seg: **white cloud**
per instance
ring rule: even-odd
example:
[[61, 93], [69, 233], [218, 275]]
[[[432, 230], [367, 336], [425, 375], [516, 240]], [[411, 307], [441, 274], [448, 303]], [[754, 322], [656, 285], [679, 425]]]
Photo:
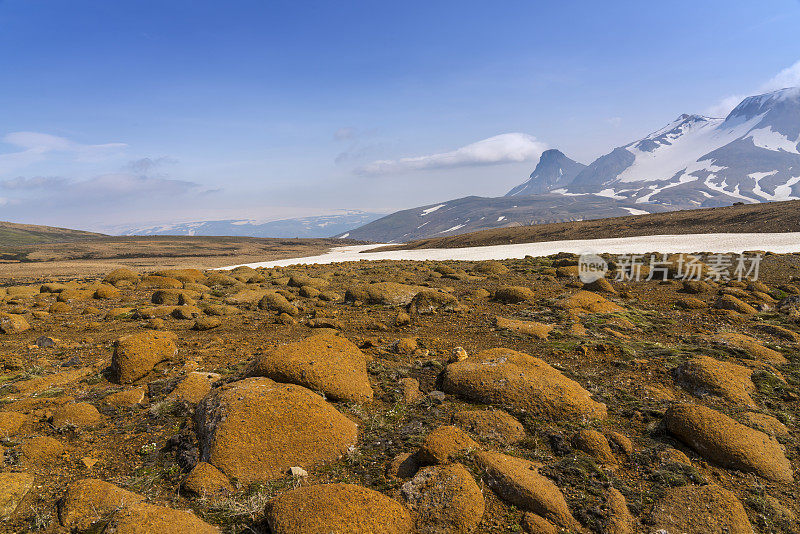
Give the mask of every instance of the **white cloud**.
[[800, 60], [793, 64], [793, 65], [782, 70], [767, 82], [761, 86], [760, 90], [765, 92], [777, 90], [790, 87], [795, 87], [800, 86]]
[[423, 156], [403, 158], [394, 160], [380, 160], [356, 169], [357, 174], [372, 175], [378, 175], [414, 171], [484, 165], [489, 165], [536, 160], [547, 147], [544, 143], [537, 141], [535, 137], [522, 133], [508, 133], [499, 135], [470, 144], [452, 151], [432, 154]]
[[85, 162], [102, 160], [109, 156], [117, 153], [128, 146], [123, 143], [91, 144], [83, 144], [75, 142], [63, 137], [37, 132], [22, 131], [9, 133], [2, 138], [1, 142], [15, 147], [20, 150], [0, 154], [0, 175], [25, 167], [43, 160], [51, 153], [57, 153], [68, 154], [77, 161]]
[[712, 117], [725, 117], [746, 97], [743, 95], [732, 95], [723, 98], [718, 102], [705, 110], [705, 115]]
[[[765, 93], [791, 87], [795, 87], [800, 86], [800, 60], [784, 69], [767, 81], [759, 86], [753, 93]], [[705, 114], [714, 117], [726, 117], [745, 97], [745, 95], [730, 95], [720, 100], [720, 101], [706, 109]]]

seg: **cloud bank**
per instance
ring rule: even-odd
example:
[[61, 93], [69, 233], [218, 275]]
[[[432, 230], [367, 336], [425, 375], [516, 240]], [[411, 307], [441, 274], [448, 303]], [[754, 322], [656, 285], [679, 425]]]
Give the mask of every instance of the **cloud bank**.
[[403, 158], [392, 160], [380, 160], [356, 169], [356, 173], [364, 175], [378, 175], [391, 174], [415, 171], [510, 163], [537, 160], [548, 145], [539, 141], [533, 136], [522, 133], [507, 133], [488, 138], [465, 146], [452, 151], [414, 157]]
[[[796, 61], [793, 65], [784, 69], [764, 83], [760, 85], [754, 93], [765, 93], [791, 87], [795, 87], [800, 86], [800, 61]], [[715, 104], [706, 109], [705, 113], [710, 116], [715, 117], [726, 117], [747, 95], [736, 94], [725, 97]]]

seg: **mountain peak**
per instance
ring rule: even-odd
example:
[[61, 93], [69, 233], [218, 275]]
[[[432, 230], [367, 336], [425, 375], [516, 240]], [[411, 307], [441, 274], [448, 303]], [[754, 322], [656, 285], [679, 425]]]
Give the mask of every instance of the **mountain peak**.
[[747, 97], [737, 106], [731, 112], [726, 119], [740, 118], [747, 120], [755, 116], [766, 113], [777, 108], [800, 108], [800, 87], [789, 87], [766, 93]]
[[521, 196], [546, 193], [552, 190], [568, 185], [585, 166], [571, 159], [558, 149], [550, 149], [543, 152], [537, 165], [527, 181], [508, 192], [505, 196]]

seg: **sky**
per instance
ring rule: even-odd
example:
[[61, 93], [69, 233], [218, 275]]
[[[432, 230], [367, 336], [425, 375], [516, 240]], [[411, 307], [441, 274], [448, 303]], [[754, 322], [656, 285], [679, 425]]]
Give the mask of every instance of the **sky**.
[[356, 210], [384, 213], [470, 195], [500, 196], [529, 176], [544, 149], [555, 148], [584, 163], [662, 127], [682, 113], [724, 115], [745, 96], [800, 83], [800, 0], [635, 2], [437, 1], [169, 1], [0, 0], [0, 220], [102, 230], [128, 225], [243, 218], [265, 220]]

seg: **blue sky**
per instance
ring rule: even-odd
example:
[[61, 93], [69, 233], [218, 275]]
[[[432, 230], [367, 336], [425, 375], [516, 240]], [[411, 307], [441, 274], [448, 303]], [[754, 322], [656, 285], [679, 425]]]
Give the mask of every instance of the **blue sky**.
[[472, 194], [497, 196], [527, 178], [544, 148], [558, 148], [583, 163], [662, 126], [683, 112], [721, 113], [740, 97], [772, 88], [776, 83], [800, 84], [799, 1], [610, 2], [452, 1], [361, 2], [45, 1], [0, 0], [0, 219], [98, 229], [122, 224], [248, 217], [263, 219], [347, 210], [390, 211]]

